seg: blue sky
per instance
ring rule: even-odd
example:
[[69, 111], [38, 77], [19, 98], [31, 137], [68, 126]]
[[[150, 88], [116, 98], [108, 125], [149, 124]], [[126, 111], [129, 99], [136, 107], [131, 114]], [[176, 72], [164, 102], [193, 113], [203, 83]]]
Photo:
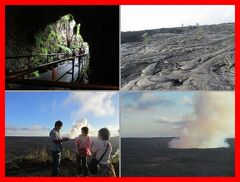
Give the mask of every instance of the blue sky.
[[[234, 119], [234, 96], [233, 92], [173, 92], [175, 91], [167, 92], [139, 92], [134, 91], [130, 92], [120, 92], [120, 129], [121, 137], [159, 137], [180, 136], [187, 133], [190, 136], [195, 136], [199, 127], [205, 129], [200, 131], [204, 133], [207, 129], [210, 134], [221, 133], [229, 137], [234, 137], [235, 120]], [[109, 128], [113, 136], [118, 135], [119, 125], [119, 92], [114, 92], [75, 91], [69, 92], [6, 92], [6, 136], [48, 136], [49, 132], [57, 119], [63, 121], [62, 136], [70, 134], [73, 124], [85, 118], [87, 119], [91, 136], [96, 136], [98, 129], [105, 127]]]
[[192, 25], [196, 25], [197, 22], [201, 25], [217, 24], [222, 23], [235, 22], [235, 5], [125, 5], [121, 7], [121, 31], [131, 31], [151, 29], [161, 28], [176, 27], [182, 27], [182, 23], [185, 26]]
[[23, 136], [46, 136], [49, 134], [49, 130], [53, 128], [55, 120], [59, 120], [63, 121], [62, 133], [67, 135], [71, 129], [74, 122], [78, 121], [84, 118], [86, 118], [93, 135], [96, 135], [96, 131], [102, 127], [108, 127], [112, 131], [112, 135], [118, 135], [119, 123], [119, 100], [117, 92], [86, 92], [83, 91], [79, 92], [6, 92], [6, 135]]
[[120, 100], [121, 106], [121, 135], [124, 137], [160, 137], [177, 136], [180, 128], [187, 118], [185, 118], [188, 114], [193, 112], [193, 98], [196, 92], [134, 92], [130, 93], [126, 92], [121, 94]]

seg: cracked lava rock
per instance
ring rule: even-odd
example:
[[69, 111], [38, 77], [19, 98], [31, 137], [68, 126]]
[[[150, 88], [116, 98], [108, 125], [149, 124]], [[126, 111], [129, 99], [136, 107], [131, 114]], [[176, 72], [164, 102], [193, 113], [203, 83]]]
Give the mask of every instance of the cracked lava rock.
[[[225, 24], [214, 25], [196, 26], [180, 27], [131, 32], [122, 32], [121, 35], [122, 39], [121, 50], [121, 84], [123, 90], [202, 90], [234, 90], [235, 86], [235, 79], [234, 81], [235, 69], [234, 41], [235, 37], [234, 28], [234, 23], [223, 23]], [[149, 41], [146, 43], [140, 38], [143, 33], [147, 32]]]

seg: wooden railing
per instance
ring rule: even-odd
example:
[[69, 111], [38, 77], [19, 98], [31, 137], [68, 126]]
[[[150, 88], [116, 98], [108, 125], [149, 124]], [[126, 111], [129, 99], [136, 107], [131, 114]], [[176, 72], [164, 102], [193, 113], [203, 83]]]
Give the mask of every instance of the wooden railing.
[[[82, 73], [89, 63], [89, 54], [72, 55], [63, 53], [55, 53], [51, 54], [41, 54], [20, 56], [10, 57], [6, 57], [6, 59], [10, 59], [16, 61], [22, 59], [27, 58], [27, 69], [23, 69], [18, 71], [12, 72], [7, 73], [6, 78], [6, 84], [17, 84], [30, 86], [51, 87], [55, 87], [71, 89], [75, 89], [90, 90], [94, 89], [103, 90], [117, 90], [120, 88], [117, 86], [108, 85], [92, 84], [81, 84], [80, 80]], [[67, 71], [56, 79], [52, 78], [52, 80], [42, 80], [35, 78], [30, 77], [31, 73], [42, 70], [51, 70], [54, 76], [54, 68], [55, 66], [65, 62], [69, 62], [69, 60], [72, 64], [71, 69]], [[45, 61], [46, 60], [43, 64], [33, 67], [30, 66], [30, 62], [33, 57], [39, 57], [39, 56], [43, 57]], [[63, 82], [59, 80], [67, 74], [71, 74], [71, 82]], [[78, 67], [78, 71], [77, 75], [78, 79], [77, 81], [74, 80], [75, 70], [76, 67]], [[55, 60], [50, 62], [49, 59], [55, 56]], [[59, 55], [63, 58], [57, 59]], [[7, 88], [10, 89], [12, 88]]]
[[49, 54], [36, 54], [30, 55], [16, 56], [6, 56], [6, 59], [16, 59], [25, 58], [29, 58], [41, 56], [48, 56], [46, 57], [50, 56], [65, 55], [69, 55], [66, 53], [53, 53]]
[[[30, 67], [28, 63], [27, 69], [19, 70], [21, 71], [11, 72], [6, 75], [6, 82], [9, 83], [18, 83], [27, 84], [27, 83], [31, 84], [39, 82], [39, 83], [44, 84], [45, 80], [38, 80], [35, 78], [30, 78], [30, 74], [36, 71], [45, 70], [52, 70], [52, 75], [54, 75], [54, 67], [58, 66], [61, 63], [70, 61], [72, 64], [71, 69], [67, 71], [61, 75], [56, 79], [52, 79], [50, 82], [57, 82], [63, 77], [67, 74], [71, 74], [72, 75], [71, 82], [75, 82], [74, 75], [76, 74], [75, 69], [76, 65], [78, 68], [78, 74], [77, 79], [80, 79], [81, 74], [87, 66], [88, 64], [88, 54], [81, 54], [79, 55], [70, 55], [69, 54], [67, 58], [64, 58], [50, 62], [47, 61], [46, 63], [33, 67]], [[66, 57], [66, 54], [62, 53], [57, 53], [55, 54], [50, 54], [46, 55], [42, 54], [38, 55], [30, 55], [11, 57], [6, 57], [6, 59], [14, 59], [31, 58], [37, 56], [42, 56], [47, 57], [52, 56], [63, 55]], [[46, 80], [47, 85], [49, 85], [49, 81], [50, 80]], [[60, 82], [63, 83], [65, 82]]]
[[[56, 65], [63, 62], [70, 61], [72, 62], [72, 69], [71, 67], [72, 73], [72, 83], [74, 80], [74, 68], [76, 64], [75, 65], [75, 61], [76, 57], [78, 61], [79, 75], [80, 77], [80, 74], [83, 68], [85, 68], [87, 60], [87, 58], [88, 54], [83, 54], [79, 55], [73, 56], [66, 58], [55, 61], [53, 61], [49, 63], [42, 64], [38, 66], [15, 72], [10, 72], [12, 73], [7, 74], [6, 78], [9, 80], [10, 79], [17, 79], [19, 78], [24, 79], [24, 76], [27, 75], [28, 75], [28, 80], [30, 77], [30, 73], [32, 73], [36, 71], [39, 71], [43, 69], [48, 69], [52, 68]], [[68, 73], [66, 73], [62, 75], [61, 78], [65, 75]], [[52, 69], [52, 73], [54, 70], [55, 69]], [[18, 59], [20, 57], [19, 55]], [[81, 70], [79, 69], [82, 68]], [[39, 56], [38, 54], [37, 56]], [[46, 56], [45, 54], [44, 56]], [[23, 57], [22, 55], [21, 57]], [[25, 55], [24, 57], [26, 57]]]
[[66, 82], [49, 81], [39, 80], [30, 80], [18, 79], [14, 80], [10, 79], [6, 79], [7, 83], [19, 84], [26, 85], [42, 86], [49, 87], [53, 87], [64, 88], [76, 90], [78, 89], [85, 90], [117, 90], [120, 88], [117, 86], [108, 85], [92, 84], [80, 84], [76, 82], [70, 82], [72, 83]]

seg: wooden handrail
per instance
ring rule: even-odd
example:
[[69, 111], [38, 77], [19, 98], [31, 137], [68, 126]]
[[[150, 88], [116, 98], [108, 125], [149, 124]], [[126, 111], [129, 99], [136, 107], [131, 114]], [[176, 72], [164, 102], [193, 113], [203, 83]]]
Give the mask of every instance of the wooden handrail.
[[43, 56], [47, 56], [62, 55], [69, 55], [66, 53], [53, 53], [49, 54], [36, 54], [30, 55], [16, 56], [6, 56], [6, 59], [16, 59], [23, 58], [32, 57]]
[[88, 84], [82, 84], [75, 82], [65, 82], [51, 81], [39, 80], [35, 80], [17, 79], [6, 79], [7, 84], [8, 83], [17, 84], [31, 85], [38, 86], [55, 87], [64, 88], [74, 89], [91, 90], [97, 89], [100, 90], [117, 90], [120, 88], [117, 86], [106, 85]]
[[9, 79], [15, 79], [22, 76], [29, 74], [35, 71], [37, 71], [43, 68], [50, 67], [54, 65], [62, 62], [68, 61], [70, 60], [71, 62], [74, 58], [75, 60], [75, 57], [79, 57], [89, 55], [85, 53], [86, 54], [75, 55], [77, 56], [62, 59], [48, 63], [43, 64], [35, 67], [33, 68], [22, 70], [17, 72], [9, 73], [6, 77]]
[[[35, 54], [31, 55], [17, 56], [6, 56], [6, 59], [17, 59], [31, 57], [44, 56], [48, 56], [63, 55], [71, 55], [73, 54], [63, 53], [53, 53], [49, 54]], [[79, 54], [82, 55], [87, 55], [87, 53], [83, 54]], [[78, 54], [77, 56], [79, 56]]]
[[27, 69], [20, 71], [12, 73], [9, 73], [9, 75], [7, 75], [7, 78], [14, 79], [25, 75], [28, 74], [32, 73], [32, 72], [40, 70], [40, 69], [52, 66], [55, 64], [63, 62], [70, 60], [71, 60], [75, 57], [71, 57], [69, 58], [63, 59], [51, 62], [52, 63], [46, 63], [30, 69]]

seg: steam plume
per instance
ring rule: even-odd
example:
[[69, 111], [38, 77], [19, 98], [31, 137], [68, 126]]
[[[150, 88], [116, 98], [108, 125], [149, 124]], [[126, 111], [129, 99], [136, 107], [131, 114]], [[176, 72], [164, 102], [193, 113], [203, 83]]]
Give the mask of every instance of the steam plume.
[[168, 144], [172, 148], [211, 148], [228, 147], [228, 142], [227, 144], [226, 139], [230, 137], [234, 137], [234, 94], [230, 92], [204, 92], [194, 96], [193, 102], [193, 114], [190, 116], [188, 116], [188, 121], [182, 128], [179, 138], [174, 139]]
[[73, 126], [70, 132], [69, 136], [71, 139], [76, 137], [79, 136], [80, 132], [81, 134], [81, 128], [85, 126], [88, 126], [88, 122], [86, 118], [85, 118], [83, 119], [82, 119], [76, 122], [74, 122]]

